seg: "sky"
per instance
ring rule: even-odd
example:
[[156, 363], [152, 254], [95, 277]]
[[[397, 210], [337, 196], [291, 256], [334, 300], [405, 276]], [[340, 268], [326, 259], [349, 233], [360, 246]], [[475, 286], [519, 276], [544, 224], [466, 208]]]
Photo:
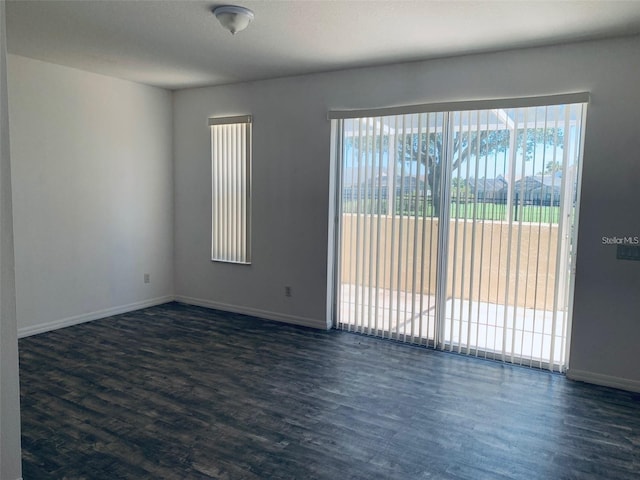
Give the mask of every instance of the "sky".
[[[492, 179], [500, 176], [509, 179], [513, 173], [510, 164], [511, 153], [508, 148], [505, 152], [499, 152], [480, 158], [471, 157], [458, 168], [452, 172], [452, 178], [483, 178]], [[547, 164], [553, 161], [563, 164], [564, 149], [560, 146], [555, 147], [538, 144], [531, 159], [525, 159], [521, 150], [516, 151], [515, 160], [515, 179], [517, 180], [525, 176], [537, 175], [545, 170]], [[345, 143], [343, 162], [343, 186], [349, 186], [357, 183], [358, 152], [352, 145]], [[381, 159], [378, 157], [362, 163], [360, 175], [362, 180], [378, 176], [379, 172], [387, 173], [389, 151], [383, 151]], [[404, 169], [405, 175], [424, 175], [425, 169], [424, 165], [413, 162], [405, 162]], [[569, 156], [574, 158], [577, 146], [575, 129], [573, 127], [569, 139]], [[399, 176], [403, 165], [398, 161], [396, 172]], [[572, 160], [567, 160], [571, 164]], [[380, 160], [382, 164], [380, 169]]]
[[[578, 156], [580, 121], [582, 109], [580, 104], [505, 109], [496, 109], [476, 111], [444, 113], [428, 113], [348, 119], [344, 121], [343, 183], [346, 187], [357, 183], [358, 163], [358, 152], [354, 145], [360, 139], [372, 151], [371, 143], [379, 143], [380, 137], [385, 138], [382, 155], [371, 156], [360, 165], [360, 181], [377, 176], [381, 170], [386, 172], [389, 162], [389, 150], [394, 148], [392, 143], [411, 133], [430, 134], [437, 133], [441, 138], [447, 136], [442, 132], [507, 131], [520, 131], [524, 128], [544, 130], [546, 135], [552, 135], [554, 131], [563, 131], [568, 151], [564, 152], [562, 145], [554, 147], [537, 144], [531, 159], [525, 159], [520, 148], [513, 157], [509, 150], [477, 158], [471, 157], [452, 173], [452, 177], [492, 179], [501, 176], [507, 179], [536, 175], [544, 171], [548, 162], [556, 162], [561, 165], [566, 152], [568, 165], [574, 164]], [[405, 175], [424, 175], [425, 167], [417, 162], [404, 164]], [[396, 173], [400, 174], [403, 165], [398, 162]], [[516, 161], [513, 169], [511, 163], [512, 156]]]

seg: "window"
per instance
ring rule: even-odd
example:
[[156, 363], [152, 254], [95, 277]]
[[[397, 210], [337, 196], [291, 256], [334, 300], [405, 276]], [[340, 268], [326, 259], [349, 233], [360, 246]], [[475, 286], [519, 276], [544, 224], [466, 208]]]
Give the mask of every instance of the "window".
[[249, 115], [236, 117], [208, 118], [211, 131], [212, 197], [212, 261], [246, 264], [251, 263], [250, 227], [251, 209], [251, 125], [252, 119]]
[[513, 363], [564, 371], [568, 365], [571, 316], [571, 294], [575, 261], [581, 151], [587, 94], [572, 94], [554, 97], [400, 108], [377, 111], [333, 113], [338, 159], [337, 197], [339, 216], [336, 243], [335, 325], [340, 328]]

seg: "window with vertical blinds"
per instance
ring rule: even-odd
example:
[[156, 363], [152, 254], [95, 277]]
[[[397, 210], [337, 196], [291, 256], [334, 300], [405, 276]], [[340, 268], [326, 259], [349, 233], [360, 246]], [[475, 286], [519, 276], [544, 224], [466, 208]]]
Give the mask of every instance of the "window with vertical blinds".
[[477, 356], [561, 371], [567, 367], [579, 194], [579, 179], [586, 93], [544, 98], [414, 107], [363, 112], [336, 112], [331, 115], [339, 139], [337, 193], [339, 217], [336, 243], [336, 325], [340, 328]]
[[210, 118], [208, 122], [211, 130], [212, 201], [212, 250], [211, 257], [213, 261], [247, 264], [251, 262], [250, 222], [251, 210], [251, 116], [240, 116], [238, 117]]

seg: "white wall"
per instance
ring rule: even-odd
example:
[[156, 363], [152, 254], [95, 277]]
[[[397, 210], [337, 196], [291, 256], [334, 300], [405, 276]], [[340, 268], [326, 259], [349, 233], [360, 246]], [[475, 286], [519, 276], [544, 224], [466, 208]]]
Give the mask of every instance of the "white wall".
[[[326, 275], [329, 133], [329, 124], [326, 120], [326, 108], [315, 94], [317, 80], [313, 77], [178, 92], [174, 94], [176, 222], [176, 290], [180, 300], [254, 314], [265, 317], [321, 327], [325, 326]], [[211, 262], [211, 206], [210, 141], [207, 118], [212, 115], [232, 115], [250, 112], [253, 116], [253, 144], [252, 265], [245, 266]], [[292, 297], [284, 297], [284, 285], [292, 286]]]
[[[175, 208], [176, 294], [181, 300], [322, 327], [326, 326], [328, 217], [330, 169], [330, 123], [326, 120], [327, 110], [367, 108], [419, 103], [543, 95], [581, 91], [591, 91], [584, 160], [583, 190], [571, 364], [573, 377], [640, 390], [640, 358], [637, 354], [637, 340], [640, 336], [640, 263], [615, 260], [615, 247], [601, 245], [602, 235], [640, 235], [639, 197], [640, 107], [637, 81], [640, 76], [640, 37], [470, 56], [208, 88], [185, 90], [174, 94]], [[210, 263], [210, 184], [208, 116], [248, 114], [254, 115], [253, 240], [253, 263], [250, 267]], [[284, 297], [284, 285], [292, 285], [293, 297]]]
[[[9, 96], [15, 239], [18, 334], [25, 335], [170, 300], [173, 293], [173, 228], [172, 97], [168, 91], [16, 56], [9, 55]], [[144, 273], [150, 273], [150, 284], [144, 284]]]
[[12, 198], [7, 78], [6, 44], [5, 2], [0, 2], [0, 479], [13, 480], [21, 477], [20, 416], [18, 362], [17, 324], [16, 320], [14, 258], [12, 207]]

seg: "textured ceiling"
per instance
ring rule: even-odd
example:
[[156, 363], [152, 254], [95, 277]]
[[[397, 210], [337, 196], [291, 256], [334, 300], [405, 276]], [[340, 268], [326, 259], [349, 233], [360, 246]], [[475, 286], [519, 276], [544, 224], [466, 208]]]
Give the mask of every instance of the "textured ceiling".
[[230, 83], [290, 75], [522, 47], [544, 45], [640, 33], [640, 1], [508, 1], [443, 1], [247, 0], [229, 2], [252, 8], [256, 18], [248, 29], [233, 36], [221, 27], [209, 10], [223, 1], [116, 1], [110, 0], [42, 1], [8, 0], [7, 7], [8, 52], [16, 54], [170, 89]]

